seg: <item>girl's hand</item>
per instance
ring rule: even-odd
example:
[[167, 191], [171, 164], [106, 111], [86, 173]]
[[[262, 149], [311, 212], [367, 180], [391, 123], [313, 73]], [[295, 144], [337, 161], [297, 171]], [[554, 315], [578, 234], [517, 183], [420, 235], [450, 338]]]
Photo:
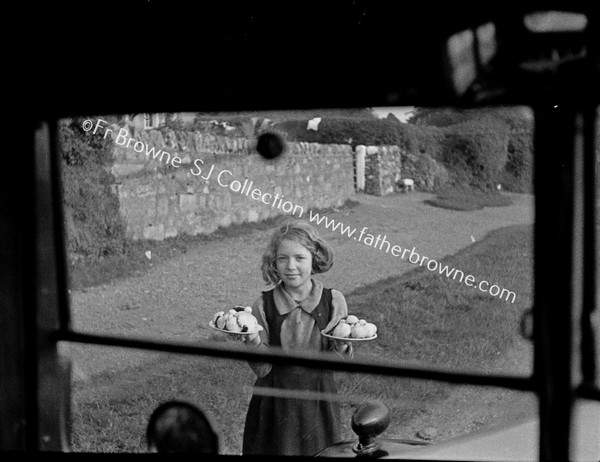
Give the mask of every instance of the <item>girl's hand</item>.
[[352, 342], [343, 340], [333, 339], [331, 340], [335, 343], [336, 349], [341, 352], [343, 352], [352, 346]]
[[261, 341], [260, 337], [258, 332], [257, 332], [250, 335], [238, 336], [241, 337], [242, 342], [249, 346], [256, 346], [260, 345]]
[[340, 340], [332, 340], [335, 342], [334, 351], [338, 354], [343, 357], [352, 359], [354, 356], [354, 347], [351, 342]]
[[328, 333], [335, 328], [342, 318], [341, 316], [334, 316], [331, 320], [327, 325], [324, 330], [325, 333]]

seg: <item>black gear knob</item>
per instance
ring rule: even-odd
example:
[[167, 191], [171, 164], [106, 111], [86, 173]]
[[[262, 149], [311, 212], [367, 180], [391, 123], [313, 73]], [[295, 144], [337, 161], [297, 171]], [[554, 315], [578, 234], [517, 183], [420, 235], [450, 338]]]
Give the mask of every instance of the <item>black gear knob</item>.
[[379, 448], [379, 444], [376, 440], [376, 437], [385, 431], [388, 427], [391, 421], [389, 409], [383, 403], [376, 401], [371, 401], [362, 404], [357, 408], [352, 417], [351, 426], [353, 430], [359, 437], [359, 442], [353, 447], [353, 451], [360, 456], [368, 456], [376, 452]]

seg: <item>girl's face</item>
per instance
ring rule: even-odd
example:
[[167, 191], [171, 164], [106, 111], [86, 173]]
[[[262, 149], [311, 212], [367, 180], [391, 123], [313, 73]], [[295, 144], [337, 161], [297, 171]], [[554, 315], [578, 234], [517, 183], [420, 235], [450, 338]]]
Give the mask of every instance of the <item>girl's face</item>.
[[283, 283], [286, 288], [297, 290], [309, 285], [312, 272], [312, 254], [306, 247], [294, 241], [288, 240], [283, 240], [278, 247], [276, 258], [276, 269]]

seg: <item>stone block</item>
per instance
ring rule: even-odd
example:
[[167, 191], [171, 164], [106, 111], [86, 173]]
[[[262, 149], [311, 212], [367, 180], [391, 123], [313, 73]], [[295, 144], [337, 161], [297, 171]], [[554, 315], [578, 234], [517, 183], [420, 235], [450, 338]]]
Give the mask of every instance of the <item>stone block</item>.
[[138, 163], [132, 164], [134, 163], [114, 163], [111, 169], [111, 173], [116, 177], [125, 176], [138, 173], [144, 170], [144, 164]]
[[164, 226], [162, 223], [157, 225], [147, 225], [143, 230], [143, 235], [144, 239], [153, 240], [164, 240], [165, 236]]
[[233, 222], [233, 218], [231, 214], [227, 213], [228, 214], [224, 214], [220, 219], [219, 218], [218, 225], [222, 227], [226, 227], [230, 226]]
[[172, 227], [165, 228], [165, 232], [164, 235], [165, 239], [175, 237], [178, 235], [178, 232], [176, 227], [172, 226]]
[[225, 194], [222, 199], [221, 204], [222, 209], [226, 211], [230, 210], [232, 205], [232, 199], [231, 194]]
[[174, 237], [178, 235], [178, 224], [172, 215], [168, 216], [165, 220], [164, 226], [165, 230], [165, 238]]
[[144, 210], [145, 217], [149, 217], [152, 219], [154, 219], [156, 215], [157, 205], [157, 201], [156, 197], [148, 197], [143, 201], [144, 205], [143, 211]]
[[259, 215], [256, 209], [250, 209], [248, 212], [248, 221], [252, 223], [255, 222], [257, 222], [259, 218]]
[[197, 207], [197, 196], [194, 194], [181, 194], [179, 197], [179, 209], [181, 213], [187, 213], [195, 211]]
[[180, 181], [184, 181], [188, 179], [189, 174], [187, 170], [179, 170], [174, 173], [175, 179], [179, 180]]
[[168, 197], [164, 196], [158, 198], [157, 207], [157, 212], [156, 210], [157, 217], [166, 217], [169, 213], [169, 201]]
[[150, 184], [139, 184], [135, 189], [133, 193], [136, 196], [141, 198], [156, 195], [156, 190], [154, 186]]
[[127, 227], [126, 234], [127, 236], [133, 240], [138, 240], [142, 238], [143, 236], [143, 230], [141, 226], [129, 226], [131, 227]]

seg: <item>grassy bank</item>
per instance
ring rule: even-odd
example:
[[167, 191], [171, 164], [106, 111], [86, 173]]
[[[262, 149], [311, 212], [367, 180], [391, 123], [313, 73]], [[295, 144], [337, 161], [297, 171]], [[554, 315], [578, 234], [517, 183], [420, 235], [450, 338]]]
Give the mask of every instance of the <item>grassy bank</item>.
[[[379, 325], [379, 339], [357, 349], [357, 356], [407, 361], [430, 365], [486, 371], [495, 371], [499, 359], [510, 350], [517, 337], [518, 320], [524, 309], [529, 308], [531, 296], [532, 251], [530, 227], [511, 227], [496, 231], [455, 255], [444, 259], [443, 263], [516, 292], [515, 304], [491, 296], [419, 267], [400, 277], [386, 279], [345, 294], [350, 311]], [[165, 354], [162, 359], [115, 375], [106, 374], [85, 383], [75, 383], [73, 393], [73, 451], [97, 452], [140, 452], [145, 450], [144, 435], [147, 418], [158, 404], [169, 399], [183, 399], [200, 405], [212, 416], [222, 437], [222, 453], [233, 454], [240, 453], [243, 425], [254, 377], [246, 363], [212, 358], [191, 358]], [[377, 398], [387, 404], [392, 413], [393, 423], [387, 434], [401, 436], [411, 420], [444, 401], [455, 388], [449, 385], [394, 378], [345, 373], [336, 375], [341, 397], [358, 399]], [[354, 401], [343, 403], [344, 437], [352, 436], [348, 418], [356, 405]]]
[[444, 188], [436, 193], [436, 197], [425, 201], [427, 203], [433, 206], [452, 210], [467, 211], [479, 210], [485, 207], [501, 207], [511, 205], [512, 201], [509, 197], [496, 191], [480, 191], [468, 188], [455, 187]]

